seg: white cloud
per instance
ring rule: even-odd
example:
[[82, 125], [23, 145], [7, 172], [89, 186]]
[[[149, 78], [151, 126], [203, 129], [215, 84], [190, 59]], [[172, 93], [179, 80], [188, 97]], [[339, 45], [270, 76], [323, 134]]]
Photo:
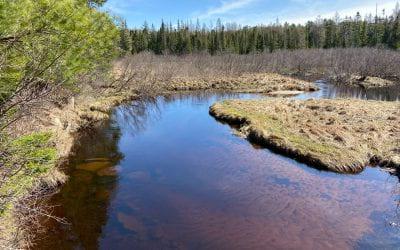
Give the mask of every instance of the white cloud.
[[220, 15], [225, 14], [234, 10], [240, 9], [256, 1], [257, 0], [234, 0], [232, 1], [222, 1], [222, 3], [220, 6], [208, 9], [207, 12], [196, 15], [196, 18], [203, 19], [211, 17], [216, 15]]
[[341, 18], [348, 16], [354, 17], [358, 11], [362, 17], [370, 14], [375, 15], [376, 10], [378, 11], [378, 15], [382, 15], [382, 10], [385, 10], [386, 15], [390, 15], [395, 7], [397, 0], [392, 1], [379, 1], [376, 3], [372, 2], [359, 4], [351, 7], [347, 8], [338, 9], [334, 11], [327, 11], [320, 13], [316, 13], [315, 14], [316, 10], [312, 11], [313, 13], [307, 13], [307, 15], [303, 15], [295, 17], [280, 18], [283, 20], [281, 21], [286, 21], [290, 23], [295, 23], [302, 24], [308, 22], [306, 21], [315, 20], [319, 16], [322, 18], [330, 18], [334, 17], [337, 12]]
[[[118, 0], [108, 0], [103, 8], [104, 10], [109, 11], [114, 14], [121, 15], [132, 14], [136, 14], [138, 13], [134, 11], [137, 4], [140, 4], [138, 3], [142, 1], [138, 0], [126, 0], [122, 1]], [[141, 4], [143, 4], [143, 3], [139, 3]]]
[[340, 16], [342, 18], [348, 16], [355, 16], [358, 11], [362, 17], [371, 14], [375, 15], [376, 7], [376, 3], [378, 6], [378, 14], [380, 15], [385, 8], [385, 14], [390, 15], [395, 7], [396, 3], [400, 0], [372, 0], [354, 1], [350, 4], [346, 4], [347, 0], [343, 0], [329, 1], [329, 2], [321, 0], [289, 0], [292, 4], [287, 7], [277, 11], [268, 11], [256, 10], [251, 13], [241, 13], [240, 15], [225, 17], [223, 21], [234, 22], [246, 25], [250, 25], [269, 24], [275, 22], [277, 18], [281, 22], [285, 22], [299, 24], [305, 24], [307, 21], [314, 20], [318, 17], [325, 18], [333, 18], [337, 12]]

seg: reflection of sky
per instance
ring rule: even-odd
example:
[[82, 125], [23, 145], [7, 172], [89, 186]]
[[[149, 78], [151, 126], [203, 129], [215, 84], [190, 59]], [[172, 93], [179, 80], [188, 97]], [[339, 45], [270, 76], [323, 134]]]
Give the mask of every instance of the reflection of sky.
[[[316, 170], [292, 160], [272, 153], [265, 149], [255, 149], [246, 140], [232, 135], [229, 126], [218, 123], [208, 113], [208, 107], [217, 100], [213, 96], [209, 98], [185, 98], [167, 102], [160, 100], [157, 111], [150, 109], [145, 129], [133, 135], [125, 124], [127, 120], [120, 121], [122, 136], [118, 145], [125, 157], [121, 164], [119, 188], [112, 202], [112, 207], [101, 244], [102, 248], [133, 245], [144, 248], [165, 246], [171, 243], [173, 247], [186, 246], [225, 248], [261, 248], [267, 246], [286, 248], [302, 247], [307, 248], [351, 248], [357, 241], [368, 242], [372, 228], [377, 229], [374, 235], [384, 242], [394, 236], [389, 234], [379, 235], [392, 219], [395, 207], [392, 192], [398, 183], [397, 179], [376, 168], [370, 168], [358, 175], [341, 175]], [[248, 99], [254, 96], [245, 94]]]

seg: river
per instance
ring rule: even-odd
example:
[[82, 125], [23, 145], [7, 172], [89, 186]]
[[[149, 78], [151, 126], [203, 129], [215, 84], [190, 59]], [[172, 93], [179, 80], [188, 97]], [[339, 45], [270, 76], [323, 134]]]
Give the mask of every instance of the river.
[[[234, 129], [217, 121], [208, 114], [209, 106], [217, 101], [230, 98], [265, 98], [255, 94], [230, 94], [205, 92], [159, 97], [155, 101], [137, 102], [115, 108], [111, 119], [82, 137], [76, 156], [67, 168], [70, 179], [50, 201], [56, 215], [64, 218], [68, 223], [46, 222], [47, 227], [38, 244], [38, 249], [272, 249], [395, 249], [400, 247], [399, 178], [379, 168], [370, 167], [358, 175], [339, 174], [318, 170], [252, 144], [234, 133]], [[318, 92], [302, 94], [296, 98], [329, 98], [348, 97], [394, 101], [399, 99], [399, 91], [387, 89], [366, 91], [359, 88], [340, 87], [318, 82], [321, 88]]]

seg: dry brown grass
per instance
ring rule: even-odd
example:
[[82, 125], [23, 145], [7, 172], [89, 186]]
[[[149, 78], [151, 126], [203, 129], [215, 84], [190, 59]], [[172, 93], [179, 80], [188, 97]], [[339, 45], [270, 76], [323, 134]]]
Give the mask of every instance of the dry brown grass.
[[226, 56], [232, 60], [223, 61], [221, 57], [213, 57], [206, 55], [194, 55], [186, 57], [166, 56], [155, 56], [147, 53], [124, 58], [115, 63], [114, 74], [119, 78], [126, 79], [125, 87], [130, 90], [135, 89], [141, 94], [145, 88], [149, 92], [155, 94], [167, 91], [215, 90], [238, 92], [262, 92], [267, 93], [275, 91], [291, 90], [302, 91], [313, 91], [318, 88], [312, 83], [275, 73], [266, 73], [262, 68], [258, 68], [256, 62], [251, 63], [246, 68], [234, 55]]
[[369, 164], [378, 164], [382, 166], [400, 167], [400, 102], [388, 102], [357, 100], [308, 100], [304, 101], [296, 100], [279, 99], [269, 100], [265, 99], [248, 101], [238, 100], [231, 100], [213, 105], [210, 109], [211, 114], [230, 123], [238, 123], [242, 124], [241, 130], [251, 139], [255, 140], [266, 146], [310, 164], [314, 166], [338, 172], [360, 172]]
[[193, 54], [182, 56], [165, 55], [161, 56], [157, 56], [150, 53], [144, 53], [138, 54], [121, 59], [118, 63], [125, 63], [129, 61], [131, 66], [138, 72], [142, 72], [137, 75], [141, 77], [145, 75], [149, 78], [167, 80], [175, 77], [187, 79], [193, 78], [236, 76], [251, 73], [264, 73], [268, 72], [286, 75], [294, 75], [300, 77], [322, 78], [331, 79], [339, 83], [346, 83], [354, 75], [365, 77], [369, 76], [400, 82], [400, 52], [391, 50], [372, 48], [348, 48], [346, 49], [312, 49], [288, 51], [290, 50], [277, 51], [273, 53], [265, 53], [245, 55], [228, 54], [224, 54], [212, 56], [207, 54]]
[[189, 77], [185, 78], [175, 77], [171, 79], [171, 83], [166, 86], [167, 90], [175, 91], [188, 90], [207, 90], [211, 89], [216, 90], [222, 90], [236, 92], [271, 93], [269, 92], [290, 90], [297, 91], [314, 91], [318, 88], [312, 83], [273, 73], [254, 73], [250, 74], [248, 73], [237, 76], [212, 76], [214, 77], [205, 76], [196, 78], [194, 77]]
[[372, 77], [368, 76], [364, 77], [355, 75], [351, 75], [348, 81], [346, 82], [350, 85], [361, 86], [359, 87], [366, 88], [374, 88], [389, 87], [395, 85], [395, 83], [393, 81], [387, 80], [377, 77]]

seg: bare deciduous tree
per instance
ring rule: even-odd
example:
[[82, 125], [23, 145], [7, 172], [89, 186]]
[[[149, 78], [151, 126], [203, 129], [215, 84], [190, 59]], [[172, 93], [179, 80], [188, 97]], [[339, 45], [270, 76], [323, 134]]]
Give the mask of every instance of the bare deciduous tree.
[[374, 76], [396, 81], [400, 80], [400, 52], [396, 51], [374, 48], [351, 48], [349, 49], [313, 49], [289, 51], [285, 50], [272, 53], [264, 53], [247, 55], [225, 54], [213, 56], [203, 53], [179, 56], [169, 55], [156, 56], [148, 52], [138, 54], [120, 59], [117, 63], [120, 73], [123, 72], [124, 78], [128, 75], [133, 77], [127, 77], [124, 86], [135, 86], [144, 92], [148, 88], [162, 88], [174, 77], [194, 77], [205, 79], [223, 75], [232, 76], [248, 73], [273, 72], [301, 76], [311, 75], [341, 82], [346, 81], [351, 75], [366, 76]]

